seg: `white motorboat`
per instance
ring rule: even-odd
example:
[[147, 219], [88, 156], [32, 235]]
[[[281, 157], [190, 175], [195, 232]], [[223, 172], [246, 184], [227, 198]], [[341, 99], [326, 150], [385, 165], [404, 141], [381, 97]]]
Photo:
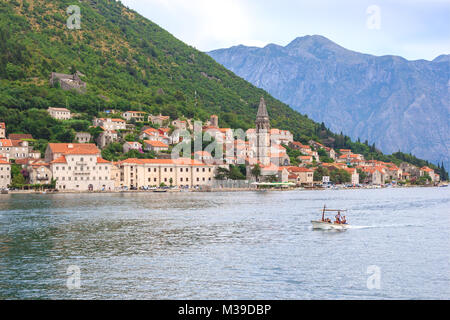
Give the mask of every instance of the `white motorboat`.
[[312, 225], [313, 225], [313, 229], [332, 230], [344, 230], [349, 228], [350, 226], [347, 224], [342, 224], [334, 223], [323, 221], [311, 221]]
[[[311, 221], [312, 225], [313, 225], [313, 229], [332, 230], [345, 230], [349, 228], [350, 228], [345, 219], [346, 218], [340, 216], [341, 212], [345, 212], [347, 210], [343, 210], [327, 209], [325, 205], [322, 211], [322, 218], [321, 220]], [[335, 222], [333, 222], [329, 219], [325, 219], [325, 213], [327, 212], [338, 212], [338, 215]]]

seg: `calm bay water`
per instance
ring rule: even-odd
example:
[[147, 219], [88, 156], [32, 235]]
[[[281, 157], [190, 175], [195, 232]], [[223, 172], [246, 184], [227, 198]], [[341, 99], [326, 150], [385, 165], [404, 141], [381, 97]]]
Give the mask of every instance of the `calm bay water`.
[[[302, 299], [450, 299], [450, 188], [416, 188], [410, 189], [221, 193], [37, 195], [0, 195], [0, 299]], [[320, 218], [320, 209], [325, 203], [329, 207], [349, 209], [347, 216], [353, 228], [344, 232], [311, 230], [310, 220]], [[66, 286], [68, 266], [79, 266], [81, 289], [69, 290]], [[377, 266], [380, 271], [380, 289], [369, 290], [367, 284], [369, 266]]]

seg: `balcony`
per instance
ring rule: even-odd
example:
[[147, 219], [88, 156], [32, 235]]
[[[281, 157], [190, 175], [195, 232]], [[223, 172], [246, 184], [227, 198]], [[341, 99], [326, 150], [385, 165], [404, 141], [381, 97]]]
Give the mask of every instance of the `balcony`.
[[87, 162], [78, 161], [77, 163], [76, 161], [76, 165], [79, 166], [87, 166]]
[[87, 176], [91, 174], [91, 172], [87, 171], [74, 171], [74, 175], [79, 176]]

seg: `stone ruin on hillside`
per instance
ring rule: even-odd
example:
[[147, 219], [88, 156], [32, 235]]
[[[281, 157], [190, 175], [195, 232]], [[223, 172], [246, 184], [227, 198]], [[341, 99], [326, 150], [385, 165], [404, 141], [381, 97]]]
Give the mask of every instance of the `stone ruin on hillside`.
[[54, 86], [58, 82], [62, 90], [74, 90], [83, 93], [86, 91], [86, 82], [84, 82], [79, 78], [84, 75], [78, 71], [71, 75], [65, 74], [52, 72], [50, 78], [50, 85]]

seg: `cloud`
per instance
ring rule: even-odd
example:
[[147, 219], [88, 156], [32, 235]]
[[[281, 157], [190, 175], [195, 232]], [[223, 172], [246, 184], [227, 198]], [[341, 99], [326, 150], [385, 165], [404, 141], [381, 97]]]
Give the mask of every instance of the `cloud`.
[[[264, 1], [256, 0], [122, 0], [122, 2], [167, 30], [183, 41], [203, 51], [207, 51], [241, 44], [262, 47], [270, 43], [285, 45], [298, 36], [320, 34], [351, 50], [380, 55], [395, 54], [410, 59], [432, 59], [437, 55], [448, 52], [450, 21], [448, 17], [450, 13], [450, 3], [446, 0], [348, 0], [342, 1], [320, 0], [313, 1], [281, 0]], [[368, 15], [367, 10], [372, 4], [381, 8], [378, 27], [371, 29], [367, 28]]]
[[[146, 16], [153, 20], [152, 15], [158, 16], [162, 14], [167, 17], [171, 21], [156, 21], [164, 27], [166, 27], [178, 37], [201, 50], [209, 50], [215, 45], [223, 44], [230, 45], [236, 44], [236, 39], [246, 43], [259, 42], [255, 40], [251, 40], [252, 29], [252, 25], [249, 13], [245, 5], [244, 1], [236, 0], [148, 0], [141, 1], [134, 0], [125, 0], [122, 2], [132, 8], [135, 8]], [[146, 14], [141, 11], [146, 11]]]

